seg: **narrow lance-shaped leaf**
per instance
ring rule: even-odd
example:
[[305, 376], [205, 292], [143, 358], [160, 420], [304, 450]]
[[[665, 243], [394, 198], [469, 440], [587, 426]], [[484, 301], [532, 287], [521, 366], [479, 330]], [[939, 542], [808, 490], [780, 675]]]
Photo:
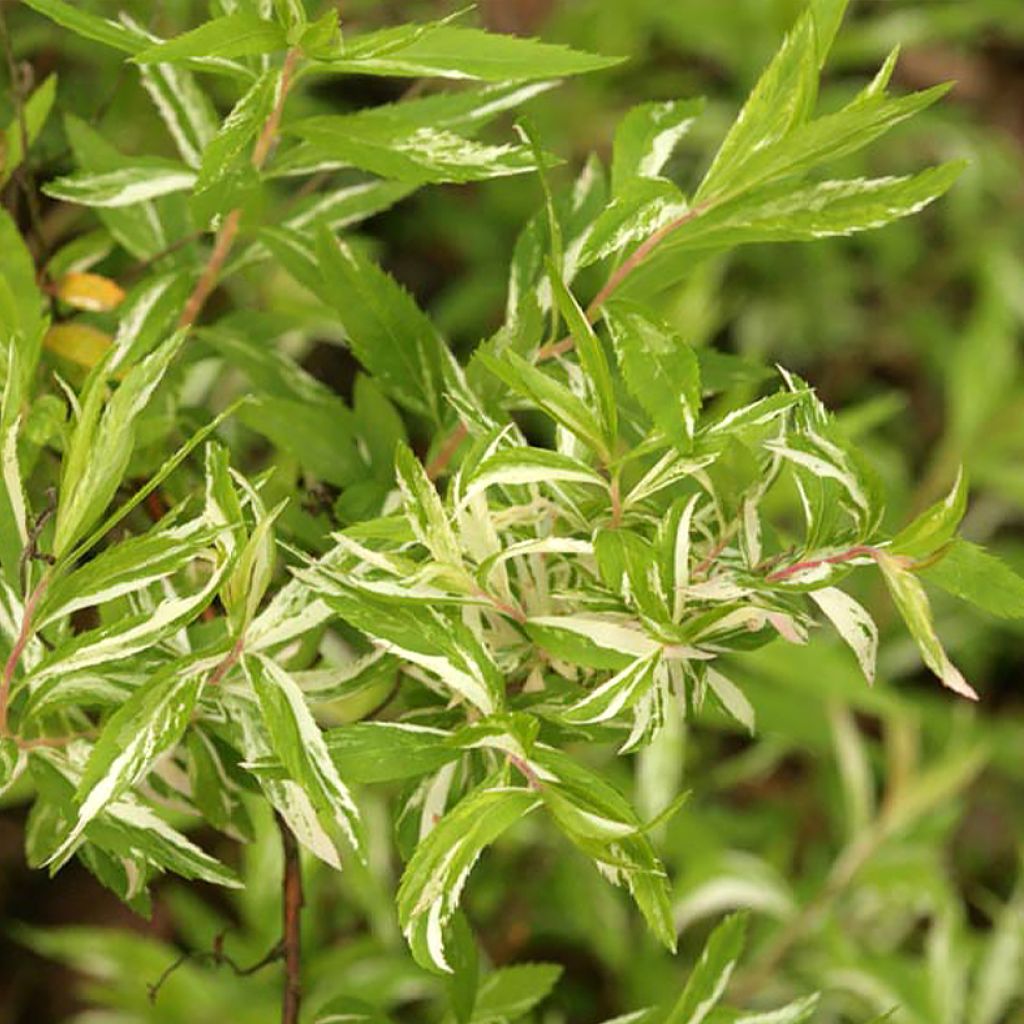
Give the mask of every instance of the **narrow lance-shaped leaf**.
[[442, 398], [444, 355], [443, 342], [432, 324], [407, 293], [392, 278], [350, 246], [339, 242], [323, 228], [318, 236], [317, 248], [323, 280], [323, 295], [337, 311], [352, 350], [360, 361], [394, 399], [411, 410], [439, 422], [443, 415]]
[[702, 1024], [723, 996], [744, 947], [747, 919], [747, 913], [735, 913], [726, 918], [716, 928], [706, 943], [700, 959], [678, 1001], [665, 1018], [665, 1024]]
[[613, 196], [619, 196], [637, 178], [654, 179], [659, 177], [681, 139], [687, 134], [704, 107], [704, 99], [694, 99], [642, 104], [630, 110], [617, 126], [614, 139], [611, 176]]
[[280, 85], [281, 74], [279, 69], [272, 69], [263, 73], [233, 107], [203, 151], [197, 184], [199, 191], [209, 188], [216, 182], [230, 175], [248, 157], [248, 146], [268, 117]]
[[398, 893], [399, 920], [416, 961], [429, 969], [447, 972], [451, 970], [445, 948], [445, 929], [456, 909], [468, 875], [482, 851], [513, 824], [540, 804], [540, 796], [528, 789], [502, 785], [493, 778], [465, 797], [441, 819], [417, 847], [403, 874]]
[[477, 1024], [518, 1019], [525, 1016], [548, 996], [556, 985], [562, 973], [561, 965], [547, 963], [523, 963], [501, 968], [487, 975], [480, 983], [472, 1019]]
[[696, 356], [685, 340], [668, 326], [654, 321], [641, 309], [633, 305], [619, 302], [607, 305], [604, 314], [628, 388], [654, 422], [676, 446], [687, 452], [691, 445], [701, 401], [700, 372]]
[[936, 563], [923, 568], [919, 574], [925, 582], [939, 587], [961, 599], [968, 601], [992, 615], [1004, 618], [1024, 618], [1024, 579], [996, 556], [961, 538], [957, 537]]
[[55, 74], [47, 77], [39, 87], [34, 90], [23, 105], [21, 116], [13, 118], [0, 140], [0, 187], [4, 186], [11, 175], [20, 165], [24, 158], [22, 130], [22, 117], [24, 121], [29, 146], [35, 141], [51, 110], [56, 93], [58, 79]]
[[441, 23], [434, 25], [408, 25], [367, 34], [349, 39], [344, 57], [319, 64], [318, 70], [362, 74], [504, 81], [519, 81], [556, 78], [604, 69], [620, 62], [622, 58], [604, 57], [530, 39], [485, 32], [477, 29]]
[[196, 183], [195, 173], [185, 166], [150, 158], [146, 162], [102, 173], [84, 173], [55, 179], [44, 185], [44, 191], [53, 198], [88, 206], [116, 208], [133, 205], [171, 193], [191, 189]]
[[458, 543], [441, 500], [423, 468], [407, 445], [399, 443], [395, 452], [395, 465], [397, 480], [404, 498], [407, 517], [418, 539], [439, 562], [456, 566], [461, 564], [461, 557]]
[[562, 716], [568, 721], [580, 724], [589, 724], [610, 720], [636, 702], [651, 684], [653, 670], [660, 657], [660, 652], [656, 651], [650, 655], [638, 659], [572, 705]]
[[586, 315], [563, 281], [560, 270], [553, 262], [548, 260], [548, 273], [557, 306], [568, 327], [582, 366], [593, 388], [604, 429], [605, 442], [610, 450], [614, 449], [618, 428], [618, 412], [613, 379], [603, 348]]
[[106, 371], [102, 363], [93, 373], [84, 402], [81, 415], [63, 464], [53, 553], [59, 558], [95, 523], [116, 491], [127, 467], [134, 444], [134, 425], [166, 372], [184, 337], [184, 333], [178, 333], [140, 363], [130, 369], [99, 416]]
[[174, 38], [145, 48], [133, 58], [139, 63], [158, 63], [179, 61], [201, 57], [234, 57], [253, 56], [282, 50], [288, 45], [285, 30], [274, 22], [263, 19], [248, 11], [240, 10], [232, 14], [216, 18]]
[[940, 640], [935, 631], [930, 605], [923, 587], [917, 577], [901, 565], [899, 559], [880, 551], [876, 558], [893, 600], [918, 646], [925, 664], [936, 674], [944, 686], [969, 699], [978, 700], [978, 695], [948, 658]]
[[804, 121], [810, 113], [816, 98], [818, 73], [814, 20], [809, 11], [802, 15], [757, 83], [718, 151], [695, 197], [696, 202], [727, 190], [732, 186], [750, 155], [784, 139], [796, 125]]
[[585, 443], [605, 461], [611, 457], [600, 422], [587, 405], [566, 386], [513, 351], [508, 351], [499, 359], [486, 352], [480, 352], [477, 357], [487, 369], [516, 392], [531, 399], [546, 413]]
[[322, 733], [306, 703], [302, 692], [289, 674], [264, 655], [251, 655], [242, 658], [245, 673], [258, 698], [263, 716], [274, 750], [291, 778], [302, 787], [318, 812], [321, 823], [330, 835], [338, 839], [343, 836], [360, 857], [364, 857], [365, 843], [362, 824], [358, 810], [330, 755]]
[[965, 475], [961, 467], [951, 491], [944, 499], [927, 509], [893, 538], [890, 550], [896, 554], [918, 558], [931, 554], [952, 539], [966, 511], [968, 490]]
[[873, 619], [860, 603], [840, 589], [833, 586], [811, 591], [809, 596], [828, 618], [844, 641], [850, 646], [869, 684], [874, 683], [878, 646], [878, 629]]
[[141, 34], [115, 21], [92, 14], [65, 0], [25, 0], [26, 5], [49, 18], [59, 25], [83, 37], [103, 44], [127, 53], [134, 53], [145, 46], [146, 40]]
[[75, 823], [71, 831], [51, 857], [50, 862], [59, 866], [65, 861], [78, 842], [85, 828], [102, 810], [144, 777], [159, 756], [177, 743], [189, 723], [206, 672], [175, 663], [163, 670], [135, 693], [112, 717], [103, 730], [87, 762], [79, 784], [77, 796], [79, 803]]

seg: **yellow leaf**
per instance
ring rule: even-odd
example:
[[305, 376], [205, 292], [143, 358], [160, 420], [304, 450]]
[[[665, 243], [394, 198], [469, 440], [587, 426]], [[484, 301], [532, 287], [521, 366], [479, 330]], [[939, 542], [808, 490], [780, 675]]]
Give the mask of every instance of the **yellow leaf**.
[[113, 342], [111, 336], [104, 332], [86, 325], [73, 323], [63, 323], [51, 327], [46, 334], [44, 340], [45, 347], [57, 355], [90, 369], [98, 363]]
[[62, 301], [76, 308], [92, 312], [108, 311], [117, 307], [124, 299], [125, 293], [117, 283], [106, 277], [96, 274], [81, 272], [71, 272], [61, 278], [56, 287], [56, 295]]

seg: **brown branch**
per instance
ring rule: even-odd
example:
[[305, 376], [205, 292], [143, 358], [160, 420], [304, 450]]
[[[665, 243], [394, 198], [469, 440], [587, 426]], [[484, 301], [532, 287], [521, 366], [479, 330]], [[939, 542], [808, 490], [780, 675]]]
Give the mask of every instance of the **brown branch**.
[[279, 814], [276, 819], [282, 842], [283, 860], [282, 889], [283, 915], [283, 928], [282, 943], [285, 966], [285, 982], [282, 1005], [281, 1024], [298, 1024], [301, 1004], [301, 911], [303, 904], [303, 895], [301, 865], [296, 839]]
[[468, 436], [468, 429], [465, 424], [460, 422], [442, 444], [436, 455], [428, 464], [426, 468], [426, 474], [431, 481], [438, 479], [446, 470], [462, 442]]
[[[217, 233], [209, 259], [184, 307], [178, 322], [179, 328], [187, 328], [193, 324], [217, 285], [219, 278], [238, 233], [241, 217], [241, 208], [236, 208], [226, 216]], [[301, 55], [297, 48], [288, 51], [283, 64], [277, 98], [274, 107], [260, 132], [252, 153], [251, 164], [256, 171], [261, 170], [276, 140], [285, 102], [294, 79], [294, 74]]]
[[228, 673], [238, 662], [244, 650], [244, 637], [240, 636], [235, 642], [228, 654], [216, 665], [208, 679], [208, 685], [213, 686], [219, 685]]
[[35, 240], [35, 257], [40, 267], [44, 263], [46, 252], [45, 236], [42, 227], [42, 216], [29, 159], [30, 140], [19, 72], [12, 48], [12, 41], [8, 28], [3, 4], [0, 2], [0, 34], [3, 38], [3, 44], [20, 136], [22, 152], [20, 164], [11, 175], [26, 198], [32, 234]]
[[245, 967], [241, 966], [222, 949], [226, 932], [222, 932], [215, 937], [212, 951], [195, 953], [188, 951], [182, 952], [161, 974], [157, 981], [147, 985], [148, 995], [151, 1004], [155, 1004], [161, 989], [171, 976], [187, 962], [192, 961], [199, 963], [210, 962], [216, 967], [227, 965], [238, 978], [251, 976], [270, 964], [280, 961], [283, 957], [283, 944], [280, 940], [262, 957], [252, 965]]
[[[696, 219], [708, 210], [711, 204], [707, 202], [692, 207], [679, 217], [660, 228], [649, 236], [616, 268], [588, 306], [586, 312], [587, 320], [593, 324], [605, 303], [645, 261], [663, 241], [680, 228]], [[537, 361], [543, 361], [564, 354], [572, 349], [575, 343], [570, 335], [556, 342], [540, 348], [537, 353]]]
[[[711, 202], [705, 202], [692, 207], [679, 217], [648, 236], [637, 248], [612, 274], [588, 306], [586, 312], [587, 319], [591, 324], [595, 322], [604, 304], [667, 237], [686, 224], [698, 218], [710, 208]], [[427, 467], [427, 476], [433, 480], [440, 476], [445, 470], [468, 431], [464, 423], [460, 423], [443, 443], [438, 453]], [[565, 354], [573, 348], [575, 343], [571, 336], [566, 336], [558, 341], [539, 348], [536, 355], [537, 363]]]

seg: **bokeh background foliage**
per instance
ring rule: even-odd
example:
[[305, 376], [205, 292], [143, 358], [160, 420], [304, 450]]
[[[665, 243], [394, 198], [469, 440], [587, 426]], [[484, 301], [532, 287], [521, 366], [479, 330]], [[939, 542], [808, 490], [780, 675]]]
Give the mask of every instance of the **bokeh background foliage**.
[[[982, 698], [977, 708], [953, 703], [925, 677], [911, 643], [870, 581], [858, 596], [884, 626], [879, 681], [866, 689], [850, 654], [821, 630], [806, 648], [769, 644], [736, 666], [759, 719], [755, 738], [711, 711], [613, 770], [640, 808], [654, 814], [681, 784], [691, 800], [655, 837], [671, 875], [681, 952], [672, 958], [650, 939], [622, 900], [574, 853], [528, 822], [495, 848], [475, 876], [466, 904], [489, 960], [498, 965], [555, 960], [565, 969], [536, 1019], [594, 1022], [675, 996], [720, 911], [749, 906], [752, 972], [780, 1000], [814, 987], [828, 990], [821, 1020], [861, 1021], [898, 1004], [893, 1020], [914, 1024], [1017, 1024], [1024, 1019], [1024, 889], [1020, 869], [1024, 827], [1024, 628], [934, 595], [940, 633]], [[886, 480], [891, 528], [939, 497], [962, 462], [973, 486], [964, 532], [1024, 570], [1024, 389], [1020, 343], [1024, 306], [1024, 7], [1013, 0], [855, 0], [826, 74], [822, 106], [839, 106], [898, 42], [904, 46], [894, 81], [906, 89], [957, 79], [952, 95], [837, 171], [846, 176], [909, 172], [923, 163], [967, 157], [971, 165], [952, 192], [920, 216], [852, 239], [746, 248], [699, 266], [667, 303], [692, 342], [793, 369], [814, 385]], [[263, 1021], [277, 1001], [276, 968], [241, 978], [210, 956], [182, 962], [151, 1005], [146, 990], [184, 949], [213, 950], [217, 935], [236, 964], [253, 964], [277, 939], [279, 853], [272, 839], [244, 851], [245, 890], [234, 897], [168, 882], [158, 889], [151, 921], [132, 918], [77, 866], [50, 881], [23, 868], [19, 794], [7, 796], [0, 825], [0, 915], [4, 920], [0, 1021], [58, 1021], [92, 1005], [108, 1007], [83, 1021]], [[568, 162], [552, 176], [565, 185], [592, 150], [607, 156], [615, 123], [636, 102], [706, 94], [709, 108], [675, 156], [674, 178], [699, 167], [802, 5], [794, 0], [489, 0], [476, 14], [487, 26], [630, 58], [617, 68], [569, 82], [530, 111], [540, 138]], [[463, 354], [499, 325], [504, 307], [507, 263], [521, 225], [537, 209], [537, 181], [523, 178], [423, 190], [361, 227], [360, 240], [406, 285]], [[410, 962], [392, 918], [386, 871], [329, 873], [310, 863], [306, 945], [310, 989], [386, 1002], [431, 997], [440, 983]], [[75, 39], [16, 3], [4, 5], [16, 59], [28, 62], [36, 85], [59, 73], [59, 107], [95, 126], [124, 153], [173, 153], [145, 94], [116, 54]], [[273, 309], [283, 316], [238, 313], [240, 328], [290, 353], [359, 412], [374, 401], [317, 303], [285, 274], [266, 269], [238, 277], [210, 305], [215, 311]], [[249, 470], [275, 464], [283, 491], [304, 480], [302, 463], [272, 426], [233, 428], [233, 458]], [[401, 96], [409, 82], [345, 78], [326, 81], [295, 99], [298, 112], [364, 107]], [[196, 373], [197, 420], [258, 383], [233, 367], [230, 346], [210, 337], [205, 377]], [[346, 24], [368, 27], [449, 14], [458, 4], [348, 0], [341, 9]], [[313, 543], [316, 522], [359, 516], [361, 497], [313, 489], [286, 526]], [[125, 2], [117, 6], [168, 37], [200, 19], [205, 4]], [[43, 181], [72, 169], [62, 120], [50, 118], [32, 152], [32, 172]], [[87, 210], [44, 200], [40, 212], [47, 237], [60, 244], [91, 230]], [[101, 264], [104, 273], [128, 285], [141, 268], [122, 255]], [[369, 800], [365, 809], [384, 850], [385, 809]], [[554, 974], [530, 980], [532, 992], [554, 985]], [[14, 116], [5, 87], [0, 125]]]

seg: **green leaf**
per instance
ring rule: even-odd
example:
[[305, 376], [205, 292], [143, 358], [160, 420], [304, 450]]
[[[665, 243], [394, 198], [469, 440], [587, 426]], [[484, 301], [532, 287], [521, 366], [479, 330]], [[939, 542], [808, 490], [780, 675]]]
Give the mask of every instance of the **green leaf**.
[[465, 797], [439, 821], [417, 847], [402, 876], [397, 899], [400, 924], [416, 961], [425, 968], [443, 972], [451, 971], [445, 947], [445, 929], [456, 910], [466, 878], [482, 851], [510, 827], [540, 804], [540, 797], [532, 790], [504, 785], [492, 778]]
[[473, 1024], [498, 1024], [502, 1022], [514, 1021], [526, 1015], [545, 999], [555, 987], [562, 973], [562, 967], [556, 964], [542, 963], [524, 963], [501, 968], [487, 975], [481, 982], [472, 1019]]
[[654, 548], [646, 538], [629, 529], [600, 529], [595, 535], [594, 549], [602, 579], [610, 590], [621, 595], [626, 604], [636, 609], [639, 614], [655, 621], [667, 619], [667, 612], [664, 589], [657, 568]]
[[585, 313], [564, 283], [559, 268], [549, 260], [548, 271], [556, 305], [565, 321], [575, 344], [580, 363], [594, 390], [604, 430], [605, 441], [609, 450], [614, 450], [618, 431], [618, 413], [614, 384], [604, 350]]
[[351, 348], [362, 364], [398, 403], [440, 424], [445, 412], [442, 392], [447, 350], [434, 326], [406, 291], [381, 269], [347, 244], [338, 242], [323, 228], [318, 237], [318, 252], [323, 280], [323, 293], [337, 311]]
[[216, 134], [218, 125], [217, 115], [212, 103], [188, 70], [172, 64], [150, 64], [140, 67], [142, 83], [166, 126], [184, 163], [194, 170], [200, 166], [204, 150]]
[[459, 751], [450, 744], [450, 734], [442, 730], [410, 723], [394, 722], [361, 722], [330, 729], [324, 735], [332, 758], [342, 776], [356, 783], [379, 783], [428, 774], [459, 756]]
[[178, 664], [172, 664], [158, 673], [146, 684], [135, 692], [105, 725], [84, 769], [77, 791], [78, 808], [74, 826], [48, 861], [58, 866], [64, 863], [77, 844], [87, 825], [109, 804], [115, 801], [145, 776], [159, 756], [177, 744], [188, 725], [205, 677], [204, 672]]
[[425, 604], [401, 604], [349, 585], [343, 587], [336, 584], [320, 591], [323, 600], [347, 621], [370, 637], [383, 642], [387, 650], [435, 674], [452, 693], [464, 699], [486, 715], [494, 713], [503, 703], [505, 681], [490, 654], [463, 621]]
[[476, 29], [440, 23], [433, 25], [406, 25], [366, 34], [349, 39], [344, 57], [321, 64], [318, 69], [337, 72], [405, 77], [432, 77], [497, 81], [520, 81], [557, 78], [604, 69], [619, 64], [623, 58], [610, 58], [573, 50], [567, 47], [509, 35], [489, 33]]
[[106, 382], [107, 367], [102, 363], [93, 372], [83, 394], [82, 410], [62, 467], [53, 554], [60, 559], [98, 519], [117, 490], [127, 468], [134, 444], [134, 429], [136, 421], [148, 403], [183, 341], [184, 333], [180, 331], [142, 361], [129, 370], [100, 415], [100, 407]]
[[876, 667], [878, 642], [878, 629], [872, 617], [860, 603], [840, 589], [833, 587], [827, 587], [811, 591], [809, 595], [831, 622], [841, 637], [851, 648], [869, 684], [874, 683]]
[[636, 659], [615, 675], [589, 692], [565, 711], [561, 717], [574, 724], [592, 724], [610, 720], [621, 712], [630, 708], [640, 699], [653, 683], [653, 672], [660, 659], [660, 652], [656, 651], [651, 654]]
[[[553, 87], [553, 82], [528, 82], [522, 83], [495, 84], [452, 91], [363, 110], [359, 114], [383, 130], [390, 125], [396, 131], [410, 134], [421, 128], [437, 128], [472, 135], [503, 112], [519, 106]], [[351, 166], [346, 159], [329, 157], [310, 143], [301, 142], [276, 155], [270, 173], [274, 176], [310, 174], [323, 170]]]
[[608, 304], [604, 310], [604, 318], [610, 332], [627, 387], [658, 428], [683, 452], [690, 450], [701, 403], [700, 367], [694, 351], [679, 334], [666, 324], [652, 320], [642, 308], [622, 301]]
[[545, 449], [522, 446], [516, 446], [498, 450], [480, 461], [468, 476], [460, 479], [462, 505], [468, 505], [474, 497], [491, 487], [513, 487], [533, 484], [576, 483], [607, 489], [609, 483], [598, 472], [579, 460], [563, 454]]
[[[894, 99], [880, 96], [855, 101], [839, 111], [800, 125], [779, 141], [754, 152], [740, 167], [728, 187], [729, 194], [734, 194], [743, 189], [772, 182], [788, 176], [801, 174], [822, 163], [836, 161], [863, 148], [900, 123], [922, 111], [942, 97], [951, 88], [947, 83]], [[703, 186], [698, 199], [704, 199]]]
[[707, 942], [697, 965], [694, 969], [681, 996], [666, 1018], [664, 1024], [701, 1024], [723, 995], [744, 948], [747, 919], [747, 914], [742, 912], [729, 915], [717, 926]]
[[182, 524], [160, 523], [147, 533], [118, 542], [66, 575], [57, 579], [48, 589], [36, 613], [36, 622], [38, 629], [79, 609], [96, 606], [142, 589], [180, 570], [207, 549], [218, 530], [203, 518], [197, 518]]
[[606, 879], [627, 888], [655, 936], [668, 949], [675, 951], [676, 937], [665, 873], [635, 812], [627, 800], [603, 778], [559, 750], [538, 744], [530, 753], [529, 766], [539, 780], [539, 790], [552, 817], [569, 839], [595, 861]]
[[756, 731], [756, 722], [754, 708], [741, 689], [725, 676], [710, 665], [705, 670], [705, 678], [708, 686], [728, 714], [739, 723], [752, 737]]
[[684, 196], [675, 184], [664, 179], [639, 177], [626, 182], [615, 195], [611, 202], [596, 218], [579, 254], [579, 266], [584, 267], [624, 250], [633, 243], [647, 238], [686, 215], [689, 208]]
[[892, 553], [915, 558], [921, 558], [935, 552], [954, 537], [966, 511], [968, 491], [965, 475], [961, 467], [951, 492], [945, 498], [922, 513], [895, 536], [889, 549]]
[[623, 291], [632, 294], [652, 289], [661, 291], [677, 282], [691, 267], [694, 252], [709, 252], [747, 244], [770, 242], [808, 241], [872, 230], [916, 213], [946, 192], [962, 173], [965, 163], [956, 160], [907, 177], [827, 181], [795, 189], [789, 181], [751, 191], [683, 222], [631, 276]]
[[977, 701], [978, 695], [948, 658], [935, 630], [930, 607], [925, 591], [917, 577], [901, 565], [900, 559], [879, 551], [876, 558], [892, 597], [919, 649], [924, 662], [935, 674], [946, 687], [967, 698]]
[[270, 659], [260, 655], [245, 655], [243, 659], [243, 669], [257, 696], [273, 749], [292, 780], [300, 786], [310, 800], [325, 831], [335, 842], [335, 850], [311, 849], [333, 866], [339, 867], [339, 840], [343, 836], [361, 858], [365, 856], [365, 842], [362, 823], [356, 806], [332, 759], [323, 734], [308, 707], [302, 692], [290, 675]]
[[730, 1024], [803, 1024], [811, 1019], [818, 1008], [820, 1001], [820, 996], [817, 992], [807, 996], [799, 998], [788, 1004], [777, 1009], [750, 1013], [740, 1013], [730, 1020]]
[[506, 351], [500, 359], [482, 350], [477, 356], [485, 367], [514, 391], [530, 399], [553, 419], [589, 446], [606, 462], [611, 458], [601, 425], [587, 405], [566, 386], [524, 359], [514, 351]]
[[53, 198], [88, 206], [115, 207], [131, 206], [166, 194], [192, 189], [196, 182], [196, 175], [185, 166], [150, 157], [146, 162], [99, 174], [84, 173], [55, 179], [45, 185], [42, 190]]
[[[138, 259], [148, 259], [163, 251], [169, 245], [164, 225], [153, 203], [143, 202], [131, 207], [97, 207], [97, 215], [116, 240], [132, 255]], [[65, 130], [77, 163], [84, 174], [100, 176], [120, 171], [130, 160], [120, 153], [84, 121], [71, 115], [65, 115]]]
[[16, 224], [5, 210], [0, 209], [0, 249], [4, 254], [3, 274], [0, 279], [0, 364], [8, 366], [8, 348], [11, 341], [15, 342], [19, 371], [7, 370], [10, 375], [3, 385], [12, 389], [3, 425], [9, 425], [22, 401], [21, 389], [35, 371], [43, 331], [42, 296], [37, 285], [35, 264]]
[[49, 18], [59, 25], [83, 37], [131, 54], [135, 53], [145, 46], [147, 41], [145, 36], [112, 20], [96, 16], [64, 0], [25, 0], [26, 5]]
[[687, 134], [704, 107], [704, 99], [694, 99], [642, 104], [631, 109], [616, 127], [613, 148], [611, 179], [613, 196], [618, 197], [629, 191], [637, 179], [658, 179], [681, 139]]
[[[241, 884], [234, 872], [207, 854], [131, 793], [125, 793], [120, 799], [108, 805], [85, 828], [87, 843], [80, 851], [87, 861], [90, 848], [97, 847], [110, 853], [122, 866], [125, 899], [130, 898], [143, 890], [153, 871], [170, 870], [183, 877], [240, 889]], [[56, 802], [48, 807], [41, 801], [37, 802], [30, 817], [27, 843], [31, 851], [30, 858], [37, 867], [48, 856], [56, 835], [70, 824], [67, 813], [73, 805], [73, 794], [80, 777], [78, 769], [70, 763], [64, 751], [42, 748], [35, 752], [32, 765], [33, 781]], [[50, 808], [58, 809], [56, 814], [48, 813]]]
[[[51, 110], [56, 93], [58, 79], [56, 73], [48, 76], [23, 104], [22, 110], [29, 146], [35, 141]], [[20, 165], [24, 158], [21, 117], [15, 117], [6, 129], [0, 143], [0, 189], [4, 186], [12, 174]]]
[[395, 467], [398, 484], [403, 494], [406, 516], [417, 538], [431, 553], [438, 562], [459, 567], [462, 563], [460, 547], [439, 496], [422, 465], [405, 443], [396, 447]]
[[405, 122], [400, 105], [395, 108], [375, 108], [347, 115], [319, 115], [294, 122], [285, 129], [310, 143], [322, 156], [387, 178], [414, 184], [473, 181], [532, 172], [536, 162], [530, 147], [509, 144], [495, 145], [480, 143], [445, 128]]
[[261, 74], [249, 89], [236, 103], [203, 151], [196, 190], [203, 191], [238, 171], [240, 164], [248, 169], [249, 144], [256, 136], [271, 112], [280, 83], [281, 69], [270, 69]]
[[757, 83], [718, 151], [695, 197], [695, 202], [731, 190], [753, 155], [784, 140], [796, 126], [806, 121], [817, 98], [818, 68], [814, 19], [809, 11], [802, 15]]
[[959, 598], [968, 601], [995, 616], [1006, 618], [1024, 618], [1024, 579], [997, 557], [970, 542], [957, 538], [936, 563], [921, 570], [919, 575], [925, 582], [939, 587]]
[[569, 663], [604, 669], [624, 669], [635, 659], [652, 655], [661, 646], [630, 624], [625, 623], [618, 617], [599, 618], [595, 615], [535, 616], [522, 625], [525, 631], [539, 646]]
[[139, 64], [172, 62], [201, 57], [219, 57], [224, 58], [254, 56], [286, 49], [288, 42], [284, 29], [275, 22], [263, 19], [248, 11], [240, 10], [235, 13], [211, 20], [190, 31], [136, 53], [133, 59]]
[[823, 66], [830, 51], [848, 5], [849, 0], [810, 0], [809, 7], [814, 21], [817, 57], [819, 67]]
[[364, 465], [357, 452], [352, 413], [335, 395], [318, 396], [317, 400], [279, 397], [262, 395], [241, 409], [240, 419], [249, 427], [268, 439], [282, 451], [290, 453], [317, 478], [339, 487], [346, 487], [360, 479], [364, 471]]
[[479, 952], [473, 931], [462, 911], [455, 911], [446, 938], [446, 954], [452, 972], [446, 980], [448, 1000], [457, 1024], [469, 1024], [472, 1018], [480, 980]]

